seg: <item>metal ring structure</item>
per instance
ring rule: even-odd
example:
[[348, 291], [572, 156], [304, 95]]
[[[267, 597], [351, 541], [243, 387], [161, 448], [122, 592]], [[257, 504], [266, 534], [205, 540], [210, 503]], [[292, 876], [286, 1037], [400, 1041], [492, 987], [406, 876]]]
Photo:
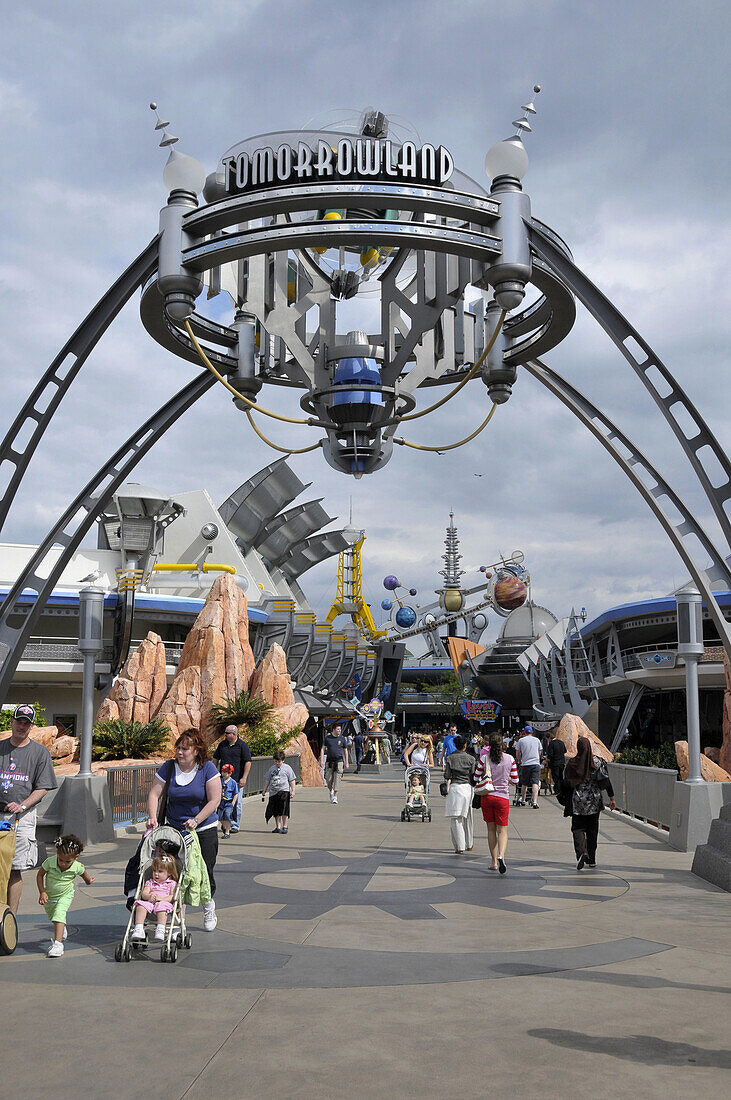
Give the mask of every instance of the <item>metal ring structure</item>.
[[[289, 186], [227, 197], [190, 211], [184, 218], [184, 232], [190, 244], [183, 252], [183, 268], [198, 275], [225, 264], [254, 257], [295, 252], [309, 269], [318, 267], [307, 250], [314, 248], [359, 248], [372, 244], [393, 250], [394, 258], [378, 279], [383, 289], [386, 272], [411, 252], [433, 252], [471, 263], [470, 281], [479, 287], [485, 266], [500, 258], [502, 241], [489, 231], [500, 216], [500, 199], [442, 188], [371, 183], [341, 183]], [[540, 292], [539, 299], [506, 321], [505, 334], [518, 340], [504, 353], [507, 362], [520, 362], [548, 352], [564, 339], [575, 321], [575, 306], [572, 294], [550, 266], [535, 255], [531, 282]], [[153, 277], [143, 289], [140, 311], [144, 327], [158, 343], [187, 361], [196, 362], [198, 357], [185, 334], [165, 316], [164, 301]], [[236, 370], [235, 351], [237, 335], [235, 330], [196, 313], [189, 319], [197, 337], [207, 343], [206, 352], [223, 375]], [[361, 210], [398, 209], [402, 216], [398, 221], [345, 219], [330, 221], [292, 221], [290, 216], [336, 206]], [[456, 361], [446, 373], [423, 380], [423, 386], [453, 384], [472, 363]], [[571, 254], [563, 239], [541, 223], [535, 222], [568, 258]], [[284, 373], [269, 373], [263, 380], [276, 385], [300, 386]], [[291, 362], [294, 357], [286, 346], [286, 336], [274, 324], [268, 334], [283, 337], [282, 362]], [[448, 224], [432, 224], [425, 219], [448, 219]], [[406, 220], [403, 213], [411, 213], [414, 220]], [[275, 224], [255, 224], [262, 219]]]

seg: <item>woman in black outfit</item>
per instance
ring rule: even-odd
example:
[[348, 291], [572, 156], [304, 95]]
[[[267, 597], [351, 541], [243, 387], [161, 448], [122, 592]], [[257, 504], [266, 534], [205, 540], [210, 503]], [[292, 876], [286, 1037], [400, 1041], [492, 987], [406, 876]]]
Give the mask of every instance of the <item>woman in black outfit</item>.
[[613, 790], [604, 761], [592, 754], [592, 745], [587, 737], [578, 737], [576, 757], [569, 759], [565, 766], [561, 791], [561, 800], [564, 804], [564, 816], [571, 816], [571, 825], [577, 861], [577, 870], [581, 871], [584, 866], [595, 867], [599, 816], [604, 807], [602, 791], [606, 790], [610, 798], [610, 809], [616, 809]]

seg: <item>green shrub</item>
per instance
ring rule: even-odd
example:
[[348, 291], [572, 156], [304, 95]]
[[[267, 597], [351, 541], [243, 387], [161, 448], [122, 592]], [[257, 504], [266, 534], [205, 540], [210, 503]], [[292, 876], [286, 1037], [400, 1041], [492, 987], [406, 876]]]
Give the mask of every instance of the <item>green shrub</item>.
[[159, 752], [165, 745], [170, 735], [168, 727], [157, 717], [146, 723], [133, 721], [127, 722], [120, 719], [101, 722], [94, 727], [92, 739], [92, 755], [95, 760], [116, 760], [128, 758], [146, 758]]
[[677, 760], [673, 743], [664, 743], [656, 747], [649, 747], [640, 745], [627, 748], [615, 757], [616, 762], [628, 765], [672, 769], [678, 770]]
[[[8, 704], [8, 709], [0, 709], [0, 732], [10, 730], [12, 714], [16, 706], [21, 704], [19, 702]], [[37, 701], [33, 704], [36, 714], [36, 718], [35, 722], [36, 726], [41, 727], [46, 725], [45, 710]]]
[[300, 734], [302, 730], [302, 726], [293, 727], [283, 732], [276, 724], [272, 724], [268, 727], [260, 730], [249, 736], [248, 743], [252, 756], [270, 756], [278, 749], [284, 749], [289, 742]]
[[272, 721], [274, 707], [264, 699], [251, 697], [247, 690], [243, 690], [234, 698], [228, 698], [221, 704], [217, 704], [213, 706], [209, 722], [210, 728], [214, 730], [217, 736], [221, 737], [226, 726], [233, 723], [238, 726], [246, 725], [254, 732]]

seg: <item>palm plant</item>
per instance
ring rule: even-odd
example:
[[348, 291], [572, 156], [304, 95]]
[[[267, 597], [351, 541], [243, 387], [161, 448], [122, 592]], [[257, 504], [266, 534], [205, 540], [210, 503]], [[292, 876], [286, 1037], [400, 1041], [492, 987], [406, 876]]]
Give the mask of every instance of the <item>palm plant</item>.
[[95, 760], [115, 760], [129, 758], [146, 758], [159, 752], [165, 745], [170, 735], [169, 729], [160, 718], [154, 718], [145, 723], [137, 721], [125, 721], [121, 719], [103, 721], [94, 726], [92, 738], [92, 753]]
[[217, 736], [221, 736], [226, 726], [232, 724], [239, 726], [246, 725], [253, 731], [267, 722], [271, 723], [274, 711], [274, 707], [267, 701], [261, 698], [252, 697], [247, 690], [242, 690], [236, 697], [225, 699], [223, 703], [213, 705], [209, 724]]

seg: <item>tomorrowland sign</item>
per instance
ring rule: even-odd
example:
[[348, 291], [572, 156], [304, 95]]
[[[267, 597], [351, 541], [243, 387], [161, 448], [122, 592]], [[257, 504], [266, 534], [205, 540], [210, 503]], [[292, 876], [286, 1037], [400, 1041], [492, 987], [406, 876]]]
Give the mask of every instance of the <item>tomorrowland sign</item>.
[[296, 147], [289, 143], [240, 151], [224, 156], [221, 161], [226, 193], [232, 195], [269, 187], [300, 183], [379, 180], [388, 182], [442, 186], [450, 179], [454, 169], [454, 161], [450, 152], [442, 146], [436, 147], [428, 143], [418, 147], [413, 141], [406, 141], [399, 145], [387, 139], [382, 141], [364, 137], [341, 137], [335, 145], [323, 138], [311, 143], [299, 140]]

